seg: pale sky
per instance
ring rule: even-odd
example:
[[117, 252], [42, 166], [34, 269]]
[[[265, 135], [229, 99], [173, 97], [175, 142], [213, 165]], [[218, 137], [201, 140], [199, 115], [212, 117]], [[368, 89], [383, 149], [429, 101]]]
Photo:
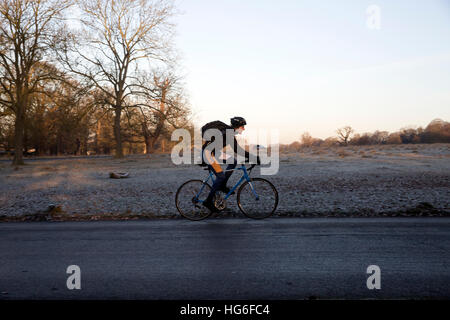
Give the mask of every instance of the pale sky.
[[[244, 116], [248, 123], [247, 128], [279, 129], [281, 143], [290, 143], [298, 139], [307, 130], [312, 136], [323, 138], [334, 136], [337, 128], [350, 124], [358, 133], [386, 130], [391, 132], [410, 125], [424, 126], [437, 117], [450, 122], [450, 0], [343, 1], [321, 0], [312, 1], [290, 0], [178, 0], [177, 35], [176, 44], [181, 53], [186, 85], [196, 119], [200, 124], [214, 120], [228, 121], [231, 116]], [[367, 28], [367, 7], [377, 5], [380, 10], [380, 30]]]

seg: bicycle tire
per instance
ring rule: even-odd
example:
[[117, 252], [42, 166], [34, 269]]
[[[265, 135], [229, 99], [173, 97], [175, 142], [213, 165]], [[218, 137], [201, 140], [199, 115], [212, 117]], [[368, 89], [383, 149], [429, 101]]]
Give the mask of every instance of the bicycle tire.
[[[210, 193], [211, 187], [208, 183], [205, 183], [201, 180], [193, 179], [194, 180], [189, 180], [183, 183], [178, 189], [176, 193], [175, 200], [176, 207], [179, 213], [184, 217], [190, 220], [195, 221], [203, 220], [211, 215], [210, 211], [200, 203], [197, 204], [198, 208], [194, 202], [192, 202], [192, 208], [195, 212], [195, 209], [201, 209], [197, 211], [201, 214], [197, 215], [193, 214], [189, 214], [189, 210], [181, 207], [181, 199], [184, 202], [189, 199], [191, 195], [195, 196], [198, 193], [199, 189], [191, 189], [190, 195], [185, 200], [180, 198], [185, 195], [181, 192], [187, 187], [188, 184], [194, 184], [192, 183], [198, 184], [200, 188], [204, 183], [206, 187], [204, 188], [208, 190], [203, 190], [205, 197]], [[182, 204], [189, 208], [188, 202]], [[194, 188], [194, 186], [190, 186], [190, 188]], [[192, 197], [191, 201], [194, 199]]]
[[[237, 203], [239, 208], [243, 214], [250, 218], [255, 219], [263, 219], [268, 217], [272, 215], [275, 211], [277, 207], [279, 199], [278, 197], [278, 193], [274, 185], [269, 181], [265, 179], [261, 178], [252, 178], [250, 182], [254, 183], [254, 185], [262, 183], [266, 185], [265, 187], [266, 191], [271, 190], [271, 192], [267, 192], [267, 194], [263, 194], [263, 188], [259, 187], [255, 187], [257, 193], [260, 199], [266, 199], [270, 193], [273, 198], [272, 203], [267, 209], [267, 211], [263, 212], [258, 215], [254, 214], [254, 211], [258, 212], [262, 208], [258, 208], [254, 205], [248, 205], [244, 205], [242, 201], [242, 195], [243, 191], [250, 192], [246, 190], [251, 188], [248, 181], [244, 182], [240, 187], [237, 194]], [[253, 201], [260, 201], [255, 199], [253, 194]], [[252, 211], [249, 210], [252, 209]]]

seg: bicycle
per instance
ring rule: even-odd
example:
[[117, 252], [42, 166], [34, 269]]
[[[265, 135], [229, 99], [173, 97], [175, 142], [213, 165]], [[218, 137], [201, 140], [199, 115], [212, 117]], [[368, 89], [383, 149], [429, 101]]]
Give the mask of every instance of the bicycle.
[[[276, 210], [278, 203], [278, 193], [274, 185], [268, 180], [261, 178], [250, 178], [251, 171], [257, 165], [253, 164], [247, 168], [243, 163], [241, 166], [229, 171], [238, 170], [242, 170], [243, 174], [236, 184], [230, 190], [224, 197], [221, 192], [217, 192], [214, 199], [214, 204], [219, 211], [223, 211], [226, 207], [226, 201], [238, 187], [237, 196], [237, 203], [240, 210], [243, 214], [250, 218], [257, 219], [263, 219], [272, 215]], [[190, 220], [198, 221], [206, 218], [210, 216], [211, 212], [205, 207], [202, 204], [211, 190], [211, 186], [208, 182], [210, 179], [214, 184], [215, 176], [211, 169], [208, 167], [203, 170], [209, 170], [209, 176], [204, 180], [195, 179], [187, 181], [180, 186], [176, 192], [175, 201], [177, 209], [182, 216]]]

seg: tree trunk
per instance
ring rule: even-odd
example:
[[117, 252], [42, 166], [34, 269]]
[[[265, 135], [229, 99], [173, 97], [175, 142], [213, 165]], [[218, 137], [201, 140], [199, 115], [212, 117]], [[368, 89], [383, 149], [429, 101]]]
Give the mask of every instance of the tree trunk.
[[60, 131], [59, 131], [57, 135], [57, 156], [61, 156], [63, 152], [63, 146], [62, 135]]
[[94, 147], [94, 151], [96, 155], [100, 154], [100, 142], [99, 142], [101, 131], [101, 123], [99, 119], [97, 122], [97, 124], [95, 134]]
[[121, 116], [121, 106], [116, 106], [115, 109], [114, 129], [114, 133], [116, 145], [115, 157], [118, 158], [123, 158], [123, 151], [121, 133], [121, 126], [120, 122]]
[[142, 134], [144, 139], [145, 145], [145, 154], [149, 155], [150, 154], [152, 153], [151, 142], [151, 136], [147, 127], [147, 125], [145, 121], [141, 123]]
[[82, 146], [81, 155], [87, 156], [85, 155], [87, 155], [88, 147], [88, 137], [89, 136], [85, 135]]
[[23, 147], [25, 154], [26, 156], [29, 148], [28, 144], [29, 142], [26, 126], [27, 126], [25, 122], [24, 124], [24, 126], [23, 130], [24, 134], [23, 139]]
[[157, 137], [153, 137], [155, 138], [151, 139], [151, 145], [150, 143], [151, 152], [155, 152], [156, 151], [156, 147], [158, 138]]
[[153, 137], [149, 136], [145, 138], [146, 154], [150, 154], [154, 153], [155, 150], [155, 146], [157, 139]]
[[24, 165], [23, 157], [24, 135], [24, 125], [25, 119], [23, 107], [19, 106], [18, 107], [18, 111], [16, 115], [15, 122], [14, 151], [15, 149], [12, 165]]
[[144, 137], [145, 142], [146, 152], [144, 153], [148, 154], [151, 154], [151, 138], [149, 137]]

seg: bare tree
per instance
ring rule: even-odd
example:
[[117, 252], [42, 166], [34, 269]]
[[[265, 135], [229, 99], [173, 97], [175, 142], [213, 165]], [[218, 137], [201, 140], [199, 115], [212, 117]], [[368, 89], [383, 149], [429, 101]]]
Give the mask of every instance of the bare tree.
[[420, 142], [418, 129], [416, 127], [408, 126], [409, 127], [405, 127], [400, 130], [400, 137], [402, 141], [402, 143], [408, 144], [409, 143], [418, 143]]
[[172, 0], [80, 0], [83, 30], [79, 37], [74, 35], [57, 50], [64, 64], [74, 73], [103, 92], [106, 98], [106, 102], [114, 111], [114, 134], [116, 145], [116, 157], [123, 157], [121, 126], [121, 118], [124, 108], [128, 108], [127, 101], [132, 101], [131, 96], [141, 89], [138, 79], [140, 71], [149, 65], [151, 61], [163, 61], [167, 59], [172, 29], [170, 19], [173, 14]]
[[372, 143], [379, 144], [386, 144], [387, 140], [389, 136], [389, 132], [376, 130], [372, 135]]
[[[146, 153], [148, 154], [154, 151], [156, 143], [161, 136], [166, 135], [171, 132], [170, 128], [177, 128], [184, 127], [190, 123], [188, 117], [189, 111], [187, 102], [181, 86], [179, 84], [180, 79], [172, 73], [155, 72], [153, 74], [153, 79], [143, 80], [141, 87], [141, 97], [145, 99], [135, 104], [141, 110], [141, 122], [142, 134], [146, 147]], [[152, 86], [146, 89], [144, 84], [151, 82]], [[147, 90], [148, 94], [144, 94]]]
[[350, 126], [346, 126], [342, 128], [340, 128], [336, 131], [338, 135], [338, 138], [341, 144], [346, 145], [348, 145], [348, 142], [351, 135], [354, 131]]
[[72, 5], [70, 0], [0, 0], [0, 103], [12, 111], [15, 117], [14, 130], [14, 151], [13, 165], [23, 164], [23, 147], [25, 116], [32, 94], [40, 90], [40, 83], [55, 76], [52, 69], [37, 68], [39, 64], [45, 60], [50, 46], [55, 41], [63, 11]]
[[302, 146], [304, 146], [308, 147], [312, 146], [313, 142], [314, 142], [314, 138], [308, 133], [310, 132], [304, 132], [301, 136], [301, 142]]

